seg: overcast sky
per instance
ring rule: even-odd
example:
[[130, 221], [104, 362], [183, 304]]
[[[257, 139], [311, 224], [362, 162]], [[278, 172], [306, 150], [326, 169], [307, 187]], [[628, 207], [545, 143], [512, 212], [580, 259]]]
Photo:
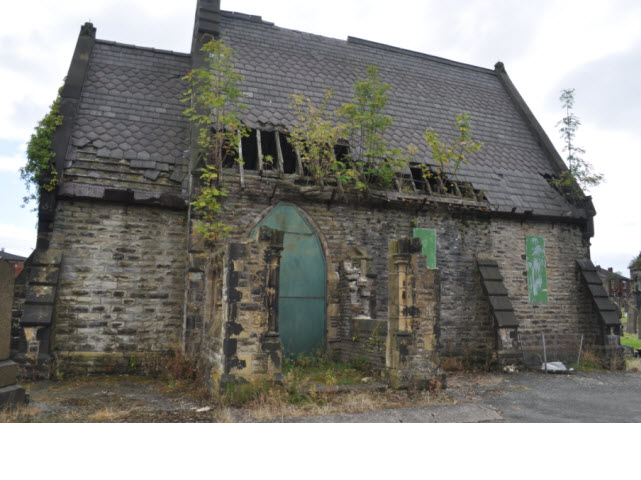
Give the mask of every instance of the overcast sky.
[[[432, 1], [328, 0], [310, 2], [278, 0], [222, 0], [222, 9], [258, 15], [279, 26], [341, 39], [353, 36], [489, 68], [499, 60], [505, 63], [508, 74], [560, 152], [563, 146], [555, 125], [563, 115], [558, 99], [561, 88], [575, 88], [575, 113], [582, 121], [576, 142], [587, 151], [584, 156], [607, 181], [591, 191], [597, 211], [592, 249], [592, 261], [605, 267], [611, 266], [627, 275], [627, 264], [641, 249], [641, 223], [635, 195], [641, 176], [640, 132], [641, 96], [637, 89], [641, 74], [641, 1], [541, 1], [532, 2], [491, 0]], [[29, 2], [3, 2], [0, 20], [0, 113], [0, 190], [4, 199], [0, 219], [0, 246], [15, 254], [28, 255], [35, 245], [36, 217], [29, 207], [19, 208], [26, 193], [17, 171], [25, 162], [25, 145], [36, 124], [48, 110], [68, 69], [81, 23], [93, 21], [99, 39], [184, 52], [189, 52], [196, 1], [132, 0], [61, 0], [33, 0]]]

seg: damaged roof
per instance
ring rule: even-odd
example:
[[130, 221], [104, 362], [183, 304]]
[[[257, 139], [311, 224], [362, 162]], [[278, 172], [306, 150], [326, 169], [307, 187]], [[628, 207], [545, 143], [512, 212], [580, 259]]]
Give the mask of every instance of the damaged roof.
[[380, 81], [391, 86], [387, 93], [388, 103], [383, 112], [394, 119], [386, 137], [391, 147], [405, 148], [412, 143], [420, 149], [416, 162], [433, 163], [424, 136], [425, 129], [433, 129], [443, 138], [456, 138], [455, 117], [465, 111], [471, 118], [471, 133], [474, 139], [483, 143], [483, 148], [469, 156], [470, 164], [462, 164], [454, 179], [471, 182], [475, 189], [483, 190], [491, 206], [499, 211], [555, 216], [583, 216], [586, 212], [571, 205], [544, 178], [559, 173], [559, 167], [541, 146], [541, 140], [516, 104], [495, 70], [477, 67], [350, 37], [345, 41], [282, 28], [253, 16], [222, 11], [221, 20], [222, 41], [233, 49], [236, 66], [244, 78], [243, 90], [248, 96], [243, 100], [249, 107], [244, 119], [248, 125], [258, 128], [286, 127], [295, 123], [295, 114], [290, 105], [292, 94], [303, 94], [319, 105], [327, 89], [333, 90], [332, 106], [336, 107], [353, 99], [353, 85], [366, 77], [368, 66], [375, 65], [378, 69]]
[[[492, 210], [559, 217], [586, 217], [586, 211], [569, 204], [545, 179], [557, 174], [564, 165], [536, 122], [528, 119], [527, 106], [508, 89], [499, 70], [482, 68], [350, 37], [346, 41], [280, 28], [258, 17], [221, 11], [220, 26], [224, 43], [232, 48], [237, 69], [244, 77], [242, 89], [247, 96], [244, 101], [249, 106], [243, 118], [250, 127], [265, 129], [286, 129], [296, 121], [291, 105], [291, 94], [302, 94], [319, 103], [328, 89], [333, 90], [332, 107], [353, 100], [353, 83], [365, 77], [367, 68], [372, 65], [378, 67], [380, 80], [391, 86], [384, 112], [394, 120], [386, 135], [391, 147], [406, 148], [410, 143], [420, 148], [416, 162], [432, 163], [423, 135], [426, 129], [433, 129], [446, 139], [456, 137], [455, 117], [464, 111], [470, 115], [472, 137], [483, 144], [481, 150], [470, 155], [470, 163], [461, 166], [454, 180], [466, 181], [484, 192]], [[134, 189], [138, 199], [166, 192], [180, 194], [187, 161], [184, 152], [188, 149], [189, 125], [182, 113], [184, 106], [180, 101], [186, 85], [179, 79], [190, 70], [191, 55], [136, 47], [98, 40], [92, 51], [67, 154], [62, 194], [92, 196], [107, 185]]]
[[185, 168], [184, 153], [188, 148], [189, 124], [182, 112], [185, 108], [181, 101], [184, 85], [181, 78], [190, 70], [190, 55], [96, 40], [91, 53], [77, 113], [65, 159], [65, 180], [61, 187], [61, 195], [103, 198], [104, 189], [110, 187], [133, 190], [136, 200], [144, 200], [166, 194], [180, 195]]

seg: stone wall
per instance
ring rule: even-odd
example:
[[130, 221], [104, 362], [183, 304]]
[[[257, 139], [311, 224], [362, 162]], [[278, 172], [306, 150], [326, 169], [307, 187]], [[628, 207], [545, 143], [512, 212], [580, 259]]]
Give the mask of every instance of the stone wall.
[[56, 208], [56, 216], [50, 248], [64, 251], [56, 299], [52, 345], [59, 369], [83, 373], [96, 373], [126, 370], [141, 364], [146, 354], [165, 351], [180, 344], [183, 325], [183, 309], [185, 285], [185, 212], [149, 207], [80, 201], [59, 201]]
[[[484, 298], [475, 260], [476, 255], [497, 259], [524, 335], [542, 332], [588, 333], [595, 339], [599, 329], [576, 275], [576, 260], [587, 256], [589, 250], [580, 227], [575, 224], [519, 218], [500, 218], [480, 209], [464, 211], [454, 206], [441, 206], [351, 198], [349, 202], [341, 201], [328, 188], [322, 191], [314, 187], [296, 185], [276, 179], [250, 175], [246, 172], [242, 189], [238, 177], [227, 172], [226, 186], [231, 192], [225, 201], [222, 221], [233, 226], [232, 239], [243, 240], [271, 207], [281, 201], [295, 204], [307, 214], [317, 227], [326, 252], [328, 284], [328, 350], [343, 359], [363, 354], [375, 362], [384, 359], [384, 353], [368, 351], [367, 344], [377, 340], [363, 335], [388, 319], [388, 240], [411, 237], [413, 228], [436, 229], [437, 244], [436, 261], [441, 274], [440, 350], [442, 355], [484, 362], [490, 360], [496, 347], [496, 340], [487, 302]], [[539, 235], [545, 237], [549, 299], [547, 304], [529, 303], [525, 254], [525, 235]], [[352, 259], [354, 246], [369, 255], [367, 270], [375, 274], [367, 278], [367, 272], [349, 272], [356, 267]], [[358, 292], [367, 290], [367, 315]], [[376, 331], [384, 338], [387, 328], [385, 324]], [[358, 277], [354, 284], [349, 275]]]
[[279, 269], [284, 233], [261, 226], [257, 239], [243, 242], [229, 242], [222, 249], [205, 255], [205, 289], [202, 328], [199, 335], [193, 330], [189, 336], [196, 344], [189, 347], [192, 354], [199, 361], [206, 385], [210, 390], [215, 391], [229, 383], [239, 383], [266, 380], [282, 381], [281, 366], [281, 344], [278, 332], [278, 313]]

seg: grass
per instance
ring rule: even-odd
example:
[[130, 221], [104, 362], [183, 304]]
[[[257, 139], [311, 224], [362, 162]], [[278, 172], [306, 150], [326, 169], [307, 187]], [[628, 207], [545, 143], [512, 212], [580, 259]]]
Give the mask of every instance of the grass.
[[317, 384], [330, 385], [351, 385], [365, 383], [362, 381], [371, 379], [375, 374], [372, 370], [368, 361], [363, 357], [348, 363], [331, 361], [325, 355], [314, 355], [310, 356], [301, 356], [283, 360], [283, 372], [288, 384], [311, 385]]
[[641, 339], [638, 338], [637, 335], [629, 333], [623, 333], [625, 334], [620, 338], [621, 344], [630, 346], [636, 349], [637, 348], [641, 348]]

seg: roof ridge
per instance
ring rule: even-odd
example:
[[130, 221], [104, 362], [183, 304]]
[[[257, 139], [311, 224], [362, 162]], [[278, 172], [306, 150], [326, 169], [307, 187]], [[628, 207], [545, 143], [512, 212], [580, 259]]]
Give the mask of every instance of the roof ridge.
[[347, 43], [371, 47], [387, 51], [411, 56], [419, 58], [424, 58], [452, 66], [464, 68], [488, 74], [496, 75], [495, 70], [452, 60], [416, 51], [393, 46], [356, 37], [348, 36]]
[[159, 49], [151, 47], [143, 47], [131, 44], [127, 44], [108, 40], [96, 39], [96, 43], [116, 46], [134, 49], [135, 50], [150, 51], [156, 53], [166, 54], [176, 56], [185, 57], [189, 57], [192, 55], [190, 53], [186, 53], [169, 50]]
[[238, 12], [221, 10], [220, 12], [222, 16], [228, 17], [230, 18], [248, 21], [259, 23], [271, 26], [276, 26], [273, 22], [264, 21], [261, 16], [257, 15], [252, 15]]

